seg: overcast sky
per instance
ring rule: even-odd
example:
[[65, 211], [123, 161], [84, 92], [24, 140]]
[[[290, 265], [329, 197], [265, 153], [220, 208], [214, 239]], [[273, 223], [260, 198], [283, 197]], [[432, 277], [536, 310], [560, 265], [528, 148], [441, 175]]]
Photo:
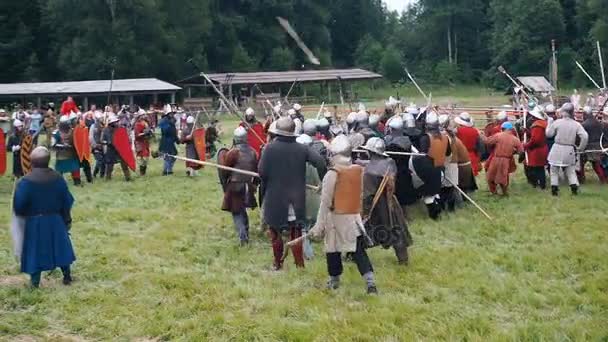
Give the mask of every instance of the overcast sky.
[[384, 0], [384, 1], [387, 5], [387, 7], [391, 10], [396, 10], [400, 12], [404, 10], [408, 4], [415, 2], [415, 0]]

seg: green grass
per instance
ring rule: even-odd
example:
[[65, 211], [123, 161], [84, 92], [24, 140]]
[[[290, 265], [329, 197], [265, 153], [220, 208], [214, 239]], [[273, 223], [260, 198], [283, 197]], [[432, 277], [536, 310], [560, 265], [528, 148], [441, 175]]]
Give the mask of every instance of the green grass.
[[[199, 178], [187, 180], [183, 163], [178, 162], [175, 177], [160, 177], [161, 161], [153, 161], [150, 176], [124, 184], [118, 167], [114, 180], [72, 189], [77, 200], [73, 214], [72, 237], [78, 259], [73, 268], [76, 281], [70, 288], [60, 285], [60, 271], [44, 276], [41, 290], [27, 289], [28, 278], [20, 274], [12, 256], [8, 227], [11, 178], [0, 176], [0, 221], [5, 229], [0, 229], [0, 340], [175, 340], [194, 341], [211, 340], [380, 341], [445, 340], [608, 340], [608, 234], [608, 192], [592, 179], [575, 199], [564, 187], [560, 198], [527, 187], [519, 169], [508, 199], [492, 197], [486, 192], [483, 175], [477, 179], [483, 189], [473, 196], [496, 220], [489, 222], [471, 206], [435, 222], [426, 219], [423, 207], [413, 207], [411, 229], [415, 241], [409, 267], [398, 266], [391, 250], [374, 249], [369, 252], [375, 268], [380, 295], [369, 297], [354, 265], [346, 264], [342, 288], [334, 292], [325, 291], [326, 267], [320, 244], [315, 244], [316, 257], [302, 270], [296, 270], [290, 258], [284, 272], [269, 272], [272, 259], [269, 241], [260, 229], [258, 211], [252, 213], [252, 245], [241, 249], [229, 215], [219, 210], [222, 197], [215, 170], [206, 167]], [[227, 132], [235, 123], [225, 123]]]

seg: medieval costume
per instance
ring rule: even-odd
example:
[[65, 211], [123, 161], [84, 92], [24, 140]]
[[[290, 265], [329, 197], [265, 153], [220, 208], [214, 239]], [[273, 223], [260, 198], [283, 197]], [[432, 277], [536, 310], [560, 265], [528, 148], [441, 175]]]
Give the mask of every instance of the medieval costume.
[[364, 143], [366, 143], [370, 138], [375, 137], [380, 137], [380, 135], [371, 128], [369, 124], [369, 115], [363, 110], [358, 112], [356, 116], [355, 121], [354, 131], [364, 136]]
[[414, 113], [418, 112], [418, 108], [409, 108], [407, 113], [403, 114], [404, 130], [404, 135], [408, 137], [412, 145], [418, 149], [420, 149], [420, 139], [423, 133], [421, 129], [417, 127], [415, 118]]
[[[560, 110], [562, 117], [550, 124], [546, 130], [546, 137], [554, 137], [555, 141], [548, 156], [548, 160], [550, 167], [550, 172], [552, 191], [552, 196], [558, 196], [559, 192], [559, 171], [563, 168], [570, 184], [571, 190], [574, 195], [578, 194], [578, 190], [579, 182], [575, 172], [576, 160], [576, 151], [583, 151], [587, 145], [588, 137], [587, 133], [581, 124], [573, 120], [574, 112], [574, 106], [570, 103], [565, 103]], [[576, 144], [577, 136], [579, 140], [578, 147]]]
[[[304, 233], [308, 232], [315, 224], [320, 204], [320, 195], [319, 190], [321, 187], [321, 180], [316, 168], [311, 164], [307, 162], [306, 169], [306, 184], [310, 186], [306, 186], [306, 221], [303, 230]], [[297, 138], [295, 141], [301, 144], [314, 149], [318, 152], [313, 146], [315, 142], [312, 137], [304, 133]], [[304, 238], [303, 247], [305, 259], [309, 260], [312, 259], [314, 253], [312, 247], [308, 238]], [[306, 120], [303, 125], [306, 132]], [[324, 159], [327, 155], [327, 152], [325, 152]]]
[[6, 143], [6, 148], [7, 152], [12, 152], [13, 156], [13, 173], [12, 173], [15, 178], [19, 178], [24, 176], [24, 171], [22, 167], [21, 158], [21, 150], [23, 139], [24, 131], [23, 133], [24, 125], [21, 120], [16, 119], [13, 123], [13, 130], [12, 134], [8, 136]]
[[452, 152], [450, 156], [446, 156], [444, 164], [444, 176], [442, 182], [442, 187], [440, 195], [440, 202], [442, 209], [446, 209], [449, 211], [454, 211], [456, 202], [457, 194], [453, 186], [458, 184], [459, 172], [458, 161], [453, 158], [454, 151], [456, 147], [456, 143], [455, 128], [450, 126], [449, 115], [441, 115], [439, 118], [440, 130], [443, 135], [447, 136], [449, 143], [450, 149]]
[[136, 155], [138, 162], [140, 175], [143, 176], [146, 174], [148, 162], [151, 153], [150, 150], [150, 141], [153, 136], [153, 132], [148, 121], [149, 119], [147, 114], [141, 114], [137, 116], [137, 121], [134, 126], [134, 142]]
[[[487, 125], [484, 131], [484, 136], [487, 138], [491, 137], [502, 132], [502, 124], [509, 121], [507, 115], [506, 111], [502, 111], [497, 114], [494, 122]], [[485, 159], [485, 163], [484, 167], [487, 173], [489, 169], [495, 154], [494, 151], [494, 147], [486, 145], [486, 155], [481, 158]], [[513, 159], [512, 165], [510, 167], [511, 172], [515, 172], [516, 168], [515, 160]], [[508, 131], [516, 137], [518, 136], [516, 131], [513, 129]]]
[[[224, 196], [221, 210], [228, 211], [232, 214], [233, 221], [239, 237], [241, 245], [245, 245], [249, 243], [249, 218], [246, 210], [258, 207], [255, 198], [257, 188], [256, 179], [252, 176], [235, 172], [220, 170], [219, 173], [221, 183], [224, 189]], [[219, 158], [220, 164], [226, 166], [252, 172], [257, 172], [257, 156], [254, 149], [247, 144], [247, 131], [242, 127], [238, 127], [234, 132], [234, 147]]]
[[[278, 137], [266, 146], [262, 153], [259, 165], [259, 172], [261, 179], [261, 201], [263, 205], [263, 221], [270, 226], [269, 234], [271, 238], [274, 257], [274, 268], [277, 270], [282, 268], [282, 258], [284, 245], [281, 235], [283, 231], [289, 231], [292, 240], [302, 235], [302, 227], [305, 222], [305, 197], [306, 163], [310, 162], [317, 170], [320, 177], [324, 176], [327, 165], [321, 156], [307, 147], [295, 142], [295, 124], [291, 119], [284, 117], [277, 121], [275, 126], [270, 132]], [[301, 245], [293, 250], [296, 266], [304, 267], [304, 260]]]
[[49, 147], [50, 149], [52, 141], [52, 136], [55, 129], [56, 123], [56, 121], [55, 114], [50, 105], [49, 104], [49, 108], [47, 111], [44, 116], [42, 128], [42, 131], [45, 135], [45, 146]]
[[357, 266], [359, 272], [366, 282], [368, 294], [377, 293], [374, 277], [373, 268], [365, 249], [368, 243], [366, 239], [367, 235], [363, 226], [361, 215], [362, 167], [351, 163], [351, 148], [346, 136], [340, 135], [333, 140], [330, 149], [332, 153], [332, 166], [323, 179], [321, 200], [315, 226], [311, 230], [309, 234], [314, 237], [323, 237], [329, 276], [328, 289], [337, 289], [340, 284], [340, 277], [343, 272], [342, 253], [350, 253]]
[[108, 125], [102, 130], [102, 142], [104, 146], [105, 178], [107, 181], [111, 180], [114, 167], [116, 163], [120, 164], [123, 173], [126, 181], [131, 181], [130, 171], [128, 166], [122, 159], [114, 143], [114, 134], [118, 126], [119, 118], [115, 116], [111, 116], [108, 120]]
[[380, 116], [376, 114], [373, 114], [369, 116], [369, 128], [374, 132], [374, 136], [382, 138], [384, 137], [385, 125], [380, 123]]
[[439, 219], [441, 208], [439, 202], [443, 176], [442, 175], [445, 169], [445, 165], [446, 157], [450, 156], [452, 152], [448, 137], [442, 134], [439, 130], [439, 124], [437, 115], [433, 112], [429, 112], [426, 116], [425, 121], [427, 133], [421, 136], [419, 140], [420, 149], [419, 152], [427, 154], [424, 156], [415, 156], [411, 158], [409, 167], [412, 174], [412, 183], [419, 193], [427, 207], [429, 217], [435, 220]]
[[73, 131], [70, 125], [69, 116], [62, 116], [57, 130], [53, 133], [52, 146], [56, 153], [55, 171], [62, 175], [65, 173], [71, 173], [73, 181], [76, 186], [82, 185], [80, 177], [80, 163], [74, 146], [73, 135]]
[[[385, 145], [382, 139], [374, 137], [370, 139], [363, 148], [368, 151], [370, 160], [365, 167], [363, 174], [363, 213], [366, 218], [366, 229], [374, 244], [386, 248], [393, 247], [399, 264], [408, 264], [408, 255], [407, 248], [413, 243], [402, 208], [394, 195], [397, 167], [395, 163], [385, 152]], [[351, 188], [351, 197], [355, 196], [357, 188]]]
[[[87, 158], [83, 158], [83, 160], [79, 160], [79, 170], [81, 169], [84, 171], [85, 177], [88, 183], [93, 183], [93, 178], [92, 174], [91, 165]], [[73, 117], [73, 120], [71, 121], [72, 129], [72, 135], [77, 125], [78, 126], [87, 129], [87, 136], [88, 134], [88, 129], [86, 126], [85, 120], [79, 119], [76, 114], [70, 114], [70, 117]], [[79, 157], [77, 153], [77, 158]]]
[[479, 131], [474, 127], [474, 123], [469, 113], [464, 112], [455, 118], [455, 122], [459, 125], [457, 131], [456, 135], [466, 148], [468, 152], [472, 170], [474, 177], [478, 175], [481, 169], [481, 156], [483, 153], [483, 146]]
[[476, 191], [478, 188], [474, 174], [470, 157], [470, 152], [463, 142], [458, 137], [454, 137], [451, 145], [452, 153], [452, 162], [457, 163], [458, 167], [458, 185], [461, 190], [467, 193]]
[[212, 120], [210, 124], [207, 127], [205, 133], [205, 140], [206, 152], [207, 156], [211, 157], [215, 155], [217, 150], [216, 149], [215, 142], [219, 140], [219, 135], [218, 130], [216, 126], [217, 120]]
[[173, 167], [176, 159], [168, 155], [177, 155], [177, 149], [176, 144], [178, 141], [178, 135], [174, 120], [172, 117], [171, 112], [165, 112], [159, 123], [159, 127], [161, 131], [161, 139], [159, 145], [159, 152], [166, 154], [163, 158], [164, 162], [162, 175], [173, 175]]
[[98, 173], [101, 178], [104, 178], [105, 174], [105, 167], [104, 150], [101, 137], [104, 126], [103, 121], [103, 114], [99, 112], [95, 112], [95, 121], [93, 125], [89, 128], [89, 143], [91, 147], [93, 155], [95, 159], [95, 164], [93, 174], [94, 177], [97, 177]]
[[[197, 160], [201, 159], [198, 154], [195, 144], [193, 133], [195, 129], [195, 117], [189, 116], [186, 121], [186, 125], [180, 133], [180, 142], [184, 144], [185, 148], [186, 158]], [[196, 175], [196, 171], [202, 168], [201, 164], [186, 161], [186, 172], [187, 176], [192, 177]]]
[[545, 167], [547, 163], [548, 149], [545, 132], [547, 127], [547, 122], [539, 109], [535, 108], [535, 110], [531, 111], [529, 116], [530, 124], [526, 125], [530, 128], [525, 133], [527, 136], [527, 141], [524, 145], [525, 157], [525, 170], [528, 181], [534, 188], [538, 187], [543, 190], [546, 188], [546, 180]]
[[16, 215], [25, 219], [24, 235], [21, 256], [21, 272], [31, 275], [31, 283], [34, 288], [39, 286], [41, 272], [52, 270], [60, 266], [64, 276], [63, 283], [69, 285], [72, 280], [69, 266], [76, 260], [68, 232], [72, 221], [70, 213], [74, 200], [64, 179], [59, 174], [47, 167], [51, 156], [45, 147], [38, 147], [32, 153], [32, 172], [23, 178], [17, 185], [14, 196], [14, 211]]
[[[417, 201], [418, 197], [412, 183], [411, 174], [409, 170], [409, 161], [410, 157], [405, 155], [391, 155], [392, 159], [395, 161], [397, 169], [395, 180], [395, 194], [405, 214], [405, 206], [414, 204]], [[411, 143], [408, 137], [404, 135], [403, 126], [403, 119], [399, 116], [394, 116], [387, 121], [386, 134], [384, 138], [387, 151], [394, 152], [411, 152]]]
[[581, 155], [581, 178], [585, 179], [585, 163], [590, 162], [601, 183], [606, 183], [607, 177], [602, 166], [601, 160], [606, 156], [602, 149], [602, 142], [603, 126], [601, 122], [594, 116], [592, 112], [584, 112], [584, 121], [582, 125], [588, 135], [588, 143], [584, 154]]
[[255, 150], [258, 157], [260, 156], [261, 150], [263, 146], [267, 140], [265, 127], [258, 121], [256, 119], [254, 110], [251, 108], [247, 108], [245, 115], [246, 124], [244, 123], [239, 124], [247, 129], [247, 136], [248, 144]]
[[502, 191], [504, 196], [508, 195], [509, 178], [509, 174], [515, 171], [512, 167], [514, 163], [513, 153], [519, 153], [523, 152], [523, 147], [521, 141], [511, 133], [513, 126], [509, 121], [502, 124], [503, 132], [493, 135], [486, 140], [486, 144], [493, 148], [493, 160], [490, 164], [487, 174], [487, 180], [489, 189], [492, 194], [497, 194], [497, 190], [496, 186], [500, 185]]
[[79, 109], [71, 96], [68, 96], [67, 100], [62, 103], [60, 110], [61, 115], [64, 116], [69, 116], [71, 112], [75, 113], [79, 113]]
[[[328, 162], [328, 153], [327, 149], [330, 144], [320, 136], [318, 135], [318, 131], [317, 120], [312, 119], [308, 119], [303, 122], [303, 134], [311, 138], [311, 142], [309, 145], [313, 150], [319, 154]], [[316, 210], [315, 212], [315, 218], [316, 216]]]

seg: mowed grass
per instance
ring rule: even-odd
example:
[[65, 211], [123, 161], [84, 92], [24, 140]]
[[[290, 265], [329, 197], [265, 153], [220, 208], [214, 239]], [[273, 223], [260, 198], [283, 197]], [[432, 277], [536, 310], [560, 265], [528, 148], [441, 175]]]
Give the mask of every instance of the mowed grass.
[[[608, 187], [600, 186], [592, 175], [578, 197], [572, 197], [565, 186], [559, 199], [526, 185], [519, 167], [508, 199], [493, 197], [487, 192], [483, 174], [477, 179], [482, 189], [473, 196], [495, 219], [491, 223], [470, 205], [436, 223], [426, 218], [423, 206], [412, 207], [410, 228], [416, 244], [411, 248], [411, 266], [398, 266], [392, 250], [372, 249], [369, 253], [375, 269], [380, 295], [366, 296], [364, 284], [353, 264], [346, 264], [342, 287], [333, 293], [325, 289], [326, 266], [321, 244], [315, 244], [315, 258], [302, 270], [296, 270], [290, 257], [283, 272], [271, 272], [271, 246], [260, 226], [259, 211], [251, 213], [251, 246], [240, 249], [230, 215], [219, 210], [222, 196], [215, 169], [205, 168], [197, 179], [186, 179], [184, 163], [178, 161], [174, 177], [160, 177], [161, 161], [154, 160], [149, 175], [126, 184], [118, 167], [112, 182], [97, 181], [82, 188], [71, 187], [76, 199], [72, 237], [78, 259], [73, 267], [74, 285], [63, 287], [59, 270], [43, 277], [41, 290], [29, 290], [27, 276], [18, 274], [18, 266], [13, 257], [8, 229], [11, 177], [0, 177], [0, 259], [0, 340], [172, 340], [195, 341], [215, 340], [368, 341], [457, 340], [608, 340]], [[230, 133], [236, 122], [224, 122], [225, 131]]]

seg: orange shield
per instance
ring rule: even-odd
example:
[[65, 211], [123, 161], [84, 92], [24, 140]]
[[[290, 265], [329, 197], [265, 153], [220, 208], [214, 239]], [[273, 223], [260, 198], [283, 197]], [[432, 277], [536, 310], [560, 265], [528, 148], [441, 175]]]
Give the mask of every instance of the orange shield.
[[87, 127], [78, 125], [74, 129], [73, 136], [74, 144], [78, 157], [81, 162], [86, 159], [89, 160], [90, 158], [91, 151], [89, 139], [89, 131]]
[[194, 142], [195, 148], [197, 152], [200, 161], [205, 161], [206, 159], [206, 150], [205, 129], [203, 128], [197, 128], [192, 134], [192, 135]]

